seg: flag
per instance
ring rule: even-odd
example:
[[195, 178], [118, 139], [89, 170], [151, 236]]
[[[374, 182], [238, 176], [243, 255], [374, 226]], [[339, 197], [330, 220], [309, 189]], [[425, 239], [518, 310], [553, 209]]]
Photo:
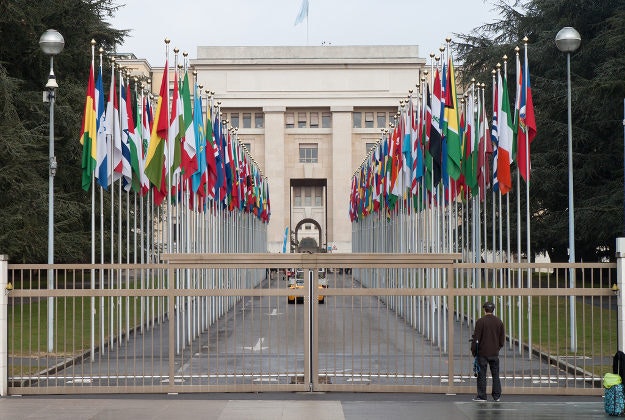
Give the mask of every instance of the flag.
[[446, 136], [447, 128], [447, 123], [445, 116], [446, 109], [445, 104], [447, 91], [448, 77], [447, 78], [448, 72], [447, 63], [443, 64], [441, 82], [441, 94], [440, 98], [441, 102], [439, 124], [441, 128], [441, 179], [444, 189], [447, 190], [449, 186], [449, 176], [447, 168], [448, 164], [447, 151], [447, 140]]
[[513, 133], [512, 156], [512, 160], [518, 162], [517, 153], [517, 140], [519, 128], [519, 116], [521, 97], [522, 73], [520, 61], [518, 54], [516, 56], [516, 92], [514, 109], [513, 122]]
[[493, 114], [492, 121], [491, 140], [493, 148], [493, 191], [498, 193], [499, 189], [499, 185], [497, 173], [498, 171], [498, 145], [499, 141], [498, 136], [498, 117], [499, 99], [497, 87], [495, 79], [493, 79]]
[[[129, 112], [127, 95], [130, 93], [126, 91], [123, 77], [120, 76], [120, 90], [121, 100], [120, 107], [121, 115], [120, 119], [121, 129], [121, 136], [120, 143], [122, 155], [121, 164], [122, 185], [125, 191], [129, 191], [132, 183], [132, 171], [131, 160], [130, 141], [129, 137], [134, 134], [134, 122], [132, 123], [132, 127], [130, 127]], [[130, 119], [132, 116], [132, 109], [130, 109]], [[132, 128], [132, 135], [130, 131]]]
[[441, 180], [442, 174], [442, 135], [440, 123], [441, 109], [441, 82], [439, 73], [437, 68], [435, 75], [433, 94], [430, 96], [429, 85], [427, 93], [428, 105], [430, 112], [428, 118], [430, 119], [429, 132], [428, 150], [431, 162], [430, 168], [431, 176], [431, 182], [426, 186], [429, 188], [438, 186]]
[[477, 171], [477, 142], [475, 112], [475, 98], [472, 91], [467, 97], [466, 108], [466, 128], [464, 132], [464, 149], [465, 147], [464, 154], [465, 157], [462, 162], [464, 179], [466, 184], [470, 189], [473, 195], [477, 194], [478, 190]]
[[137, 105], [137, 121], [135, 123], [133, 107], [133, 95], [129, 83], [126, 87], [126, 112], [128, 121], [127, 126], [127, 138], [130, 151], [130, 162], [132, 173], [132, 187], [135, 192], [141, 192], [141, 178], [144, 172], [143, 163], [143, 157], [141, 139], [141, 126], [140, 119], [141, 113], [139, 112], [140, 106], [139, 101], [136, 101]]
[[309, 2], [308, 0], [302, 0], [302, 4], [301, 5], [300, 10], [295, 20], [294, 26], [296, 26], [302, 22], [303, 22], [303, 20], [308, 18]]
[[[188, 72], [185, 72], [182, 88], [182, 94], [184, 122], [184, 136], [182, 140], [181, 163], [183, 180], [188, 180], [198, 169], [198, 162], [196, 148], [196, 127], [194, 123], [193, 109], [190, 96], [190, 89], [188, 76]], [[202, 115], [201, 103], [200, 101], [199, 110], [196, 106], [196, 111]], [[197, 92], [194, 93], [197, 97]]]
[[459, 122], [457, 102], [455, 82], [455, 75], [453, 61], [451, 57], [449, 59], [449, 68], [447, 74], [447, 80], [445, 88], [445, 113], [444, 118], [446, 122], [444, 136], [446, 140], [447, 148], [447, 173], [452, 179], [457, 180], [461, 173], [461, 159], [462, 155], [461, 146], [461, 139], [459, 129]]
[[523, 81], [521, 90], [520, 113], [518, 133], [518, 149], [517, 162], [520, 174], [526, 182], [529, 181], [531, 168], [530, 151], [530, 145], [537, 133], [530, 81], [528, 61], [526, 52], [523, 70]]
[[498, 76], [498, 96], [500, 99], [498, 107], [498, 145], [497, 168], [497, 176], [501, 193], [505, 194], [512, 189], [512, 181], [510, 167], [512, 160], [512, 152], [513, 130], [512, 119], [510, 113], [510, 108], [506, 77], [502, 79], [500, 73]]
[[417, 192], [417, 185], [419, 181], [423, 176], [424, 169], [423, 164], [422, 137], [422, 119], [418, 101], [414, 108], [411, 107], [412, 113], [410, 134], [411, 132], [411, 137], [410, 142], [412, 146], [412, 167], [411, 188], [411, 192], [414, 196]]
[[222, 137], [224, 137], [223, 150], [224, 161], [225, 177], [225, 194], [222, 198], [226, 198], [231, 195], [233, 186], [233, 170], [232, 159], [231, 138], [230, 131], [226, 130], [226, 134], [222, 133]]
[[97, 128], [96, 143], [96, 156], [97, 160], [96, 171], [96, 177], [100, 186], [105, 189], [109, 186], [109, 163], [108, 152], [110, 149], [108, 145], [108, 140], [106, 135], [105, 112], [105, 105], [103, 85], [102, 70], [101, 65], [100, 67], [95, 89], [96, 130]]
[[[219, 152], [215, 135], [214, 125], [211, 119], [211, 108], [208, 103], [207, 108], [207, 115], [205, 135], [206, 141], [206, 156], [207, 178], [207, 187], [208, 197], [215, 198], [217, 193], [216, 188], [218, 178], [217, 161], [217, 157], [219, 156]], [[217, 114], [214, 119], [218, 119]]]
[[178, 77], [176, 76], [174, 80], [173, 98], [171, 104], [171, 110], [167, 144], [168, 144], [168, 150], [165, 158], [166, 162], [166, 172], [169, 176], [168, 181], [172, 184], [168, 186], [172, 189], [172, 196], [176, 195], [176, 186], [178, 183], [178, 177], [181, 172], [181, 147], [183, 132], [181, 127], [184, 125], [184, 119], [180, 94]]
[[402, 152], [403, 156], [403, 164], [404, 182], [403, 186], [406, 188], [411, 187], [412, 181], [412, 169], [413, 165], [412, 150], [413, 149], [412, 142], [412, 129], [414, 117], [413, 114], [413, 105], [411, 99], [407, 105], [407, 110], [401, 117]]
[[91, 184], [91, 180], [97, 164], [97, 137], [95, 98], [94, 67], [93, 61], [90, 67], [90, 71], [88, 83], [80, 138], [80, 142], [83, 146], [82, 155], [82, 188], [87, 192]]
[[168, 63], [166, 61], [156, 109], [155, 118], [152, 128], [148, 150], [146, 158], [146, 164], [145, 171], [146, 175], [154, 187], [156, 192], [155, 199], [156, 204], [160, 204], [166, 193], [166, 189], [164, 176], [165, 150], [165, 142], [167, 138], [169, 125], [167, 105], [168, 101]]
[[479, 117], [478, 115], [479, 125], [478, 133], [479, 137], [478, 150], [477, 179], [480, 192], [480, 201], [485, 200], [485, 191], [490, 186], [488, 177], [490, 170], [489, 163], [490, 159], [488, 155], [493, 155], [493, 149], [486, 115], [485, 102], [482, 96], [481, 106], [478, 104]]
[[203, 188], [201, 191], [199, 187], [206, 183], [207, 159], [207, 145], [204, 127], [204, 122], [202, 105], [203, 104], [196, 84], [194, 87], [194, 100], [193, 123], [195, 133], [194, 133], [196, 145], [195, 147], [197, 159], [197, 170], [192, 175], [192, 191], [201, 195], [203, 195]]
[[222, 125], [220, 120], [216, 119], [216, 134], [215, 139], [218, 151], [216, 156], [217, 174], [217, 178], [215, 190], [218, 200], [223, 201], [226, 197], [228, 186], [226, 169], [227, 163], [227, 148], [226, 135], [224, 132], [224, 126]]
[[113, 68], [111, 77], [111, 81], [108, 101], [106, 109], [105, 122], [104, 127], [107, 140], [107, 150], [110, 151], [112, 173], [109, 173], [109, 185], [116, 180], [122, 177], [122, 160], [121, 139], [118, 98], [116, 94], [115, 81], [115, 73]]
[[146, 159], [151, 133], [153, 118], [149, 99], [145, 96], [143, 100], [141, 116], [142, 121], [141, 126], [141, 148], [142, 152], [141, 157], [141, 191], [142, 195], [146, 194], [149, 190], [150, 182], [146, 174], [145, 169]]
[[390, 173], [390, 181], [387, 185], [387, 204], [390, 209], [394, 208], [398, 198], [402, 197], [403, 179], [402, 175], [403, 163], [402, 144], [401, 131], [399, 125], [393, 130], [392, 137], [389, 138], [391, 142], [390, 153], [391, 168]]

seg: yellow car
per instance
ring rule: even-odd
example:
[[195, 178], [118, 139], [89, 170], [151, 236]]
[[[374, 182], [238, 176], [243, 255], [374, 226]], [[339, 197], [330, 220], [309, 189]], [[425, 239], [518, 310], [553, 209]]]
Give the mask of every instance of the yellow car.
[[[294, 277], [289, 278], [289, 289], [304, 289], [304, 269], [296, 269]], [[326, 269], [319, 269], [318, 276], [318, 288], [321, 289], [327, 288]], [[303, 296], [294, 296], [288, 295], [288, 304], [303, 303]], [[325, 303], [325, 297], [319, 293], [318, 297], [318, 301], [321, 305]]]

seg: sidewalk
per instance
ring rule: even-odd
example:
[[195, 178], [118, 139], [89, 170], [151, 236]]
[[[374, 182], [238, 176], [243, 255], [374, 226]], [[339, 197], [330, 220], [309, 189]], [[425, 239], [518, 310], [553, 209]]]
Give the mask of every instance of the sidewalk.
[[475, 403], [470, 400], [472, 395], [325, 393], [252, 393], [248, 394], [196, 394], [172, 395], [66, 396], [25, 397], [13, 396], [0, 399], [0, 418], [13, 420], [24, 419], [147, 419], [180, 420], [189, 419], [230, 420], [248, 419], [261, 420], [289, 419], [308, 420], [338, 420], [453, 419], [492, 419], [496, 418], [517, 419], [593, 419], [605, 418], [602, 399], [598, 397], [567, 397], [504, 395], [502, 402]]

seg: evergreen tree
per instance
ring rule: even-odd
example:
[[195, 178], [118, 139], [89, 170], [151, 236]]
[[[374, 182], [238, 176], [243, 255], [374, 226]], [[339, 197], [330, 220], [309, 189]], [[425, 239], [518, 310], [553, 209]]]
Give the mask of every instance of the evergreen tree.
[[478, 27], [469, 34], [459, 35], [460, 41], [454, 45], [462, 62], [465, 79], [473, 77], [490, 85], [491, 71], [506, 53], [509, 61], [509, 71], [514, 69], [514, 49], [517, 45], [523, 58], [523, 37], [528, 36], [528, 54], [538, 134], [531, 146], [532, 168], [530, 198], [532, 252], [548, 251], [553, 261], [566, 261], [568, 257], [568, 197], [566, 56], [555, 46], [555, 36], [562, 27], [572, 26], [581, 34], [581, 47], [571, 55], [575, 232], [576, 260], [596, 261], [606, 257], [613, 258], [615, 241], [624, 232], [623, 161], [623, 99], [625, 95], [625, 82], [622, 77], [622, 70], [625, 66], [625, 3], [621, 0], [538, 0], [506, 2], [502, 0], [494, 5], [501, 14], [500, 20]]
[[42, 53], [38, 44], [40, 36], [49, 28], [57, 29], [65, 38], [65, 49], [54, 59], [54, 69], [58, 84], [55, 106], [55, 153], [58, 164], [55, 180], [55, 262], [89, 261], [90, 251], [90, 193], [82, 192], [80, 180], [81, 147], [79, 137], [91, 56], [91, 38], [108, 51], [123, 40], [126, 31], [115, 30], [104, 20], [117, 9], [112, 0], [59, 0], [51, 2], [34, 2], [26, 0], [3, 0], [0, 17], [0, 32], [2, 36], [0, 49], [0, 151], [0, 225], [0, 253], [8, 254], [11, 262], [45, 262], [47, 258], [49, 105], [42, 102], [42, 95], [49, 73], [49, 57]]

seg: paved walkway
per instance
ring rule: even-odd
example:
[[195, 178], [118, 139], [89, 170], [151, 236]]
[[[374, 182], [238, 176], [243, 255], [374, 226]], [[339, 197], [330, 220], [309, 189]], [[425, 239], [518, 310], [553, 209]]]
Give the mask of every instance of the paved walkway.
[[334, 393], [251, 393], [247, 394], [209, 394], [90, 396], [13, 396], [0, 398], [0, 418], [13, 420], [28, 419], [46, 420], [51, 419], [145, 419], [182, 420], [186, 419], [233, 420], [245, 419], [264, 420], [288, 419], [307, 420], [347, 420], [444, 419], [448, 420], [463, 419], [593, 419], [606, 418], [601, 397], [504, 396], [501, 402], [474, 403], [469, 395], [390, 394]]

